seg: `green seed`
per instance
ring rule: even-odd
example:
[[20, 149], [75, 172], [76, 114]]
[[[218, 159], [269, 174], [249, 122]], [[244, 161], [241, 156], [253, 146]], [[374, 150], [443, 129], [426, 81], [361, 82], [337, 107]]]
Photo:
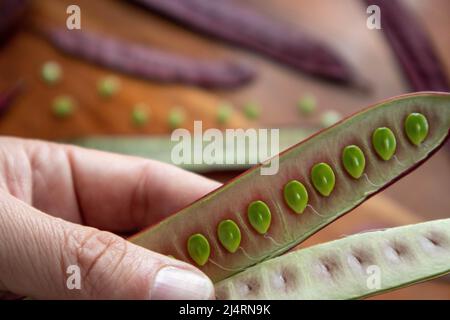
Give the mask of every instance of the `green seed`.
[[423, 114], [419, 113], [412, 113], [408, 115], [405, 121], [405, 131], [409, 139], [413, 144], [418, 146], [424, 141], [428, 134], [429, 128], [427, 118]]
[[198, 233], [190, 236], [188, 240], [187, 246], [188, 252], [190, 256], [199, 266], [203, 266], [208, 261], [210, 254], [210, 246], [208, 241], [204, 235]]
[[241, 233], [239, 228], [237, 224], [232, 220], [225, 220], [219, 223], [217, 231], [218, 237], [221, 243], [229, 252], [234, 253], [239, 247], [241, 240]]
[[333, 125], [342, 119], [342, 117], [340, 113], [336, 111], [332, 110], [331, 110], [323, 113], [321, 117], [321, 125], [324, 127], [328, 127]]
[[63, 96], [59, 96], [54, 99], [52, 107], [53, 114], [59, 118], [66, 118], [73, 114], [74, 108], [75, 108], [75, 104], [72, 98], [68, 96], [64, 95]]
[[303, 212], [307, 205], [308, 201], [308, 193], [304, 185], [300, 182], [296, 180], [292, 180], [285, 185], [284, 190], [284, 198], [289, 207], [296, 213], [299, 214]]
[[184, 112], [180, 109], [178, 108], [174, 108], [176, 109], [172, 109], [170, 113], [169, 112], [168, 123], [171, 129], [175, 129], [180, 127], [183, 123], [185, 118]]
[[228, 123], [231, 117], [232, 113], [232, 107], [228, 104], [223, 104], [219, 106], [217, 114], [217, 122], [222, 125]]
[[298, 109], [301, 114], [305, 115], [309, 115], [313, 113], [315, 111], [316, 107], [316, 99], [314, 96], [310, 95], [307, 95], [298, 101], [297, 106]]
[[52, 61], [48, 61], [50, 62], [47, 62], [42, 66], [41, 73], [43, 80], [48, 84], [52, 84], [50, 85], [57, 83], [61, 79], [62, 71], [60, 65], [56, 62]]
[[98, 84], [98, 91], [101, 96], [107, 98], [112, 96], [117, 93], [120, 87], [120, 82], [118, 78], [114, 76], [109, 76], [100, 80]]
[[257, 232], [261, 234], [265, 234], [268, 230], [270, 226], [271, 222], [271, 213], [269, 207], [262, 201], [257, 201], [251, 202], [248, 208], [248, 217], [249, 221], [252, 226]]
[[344, 148], [342, 156], [342, 161], [345, 169], [352, 177], [356, 179], [360, 178], [364, 171], [365, 167], [365, 157], [363, 152], [358, 146], [354, 145], [349, 145]]
[[333, 190], [335, 185], [335, 176], [333, 171], [331, 167], [326, 163], [319, 163], [314, 165], [311, 171], [311, 178], [314, 186], [318, 192], [324, 196], [329, 196]]
[[394, 154], [396, 150], [396, 139], [394, 133], [389, 128], [385, 127], [380, 127], [375, 130], [372, 137], [372, 143], [379, 157], [386, 161], [390, 159]]
[[245, 105], [244, 109], [244, 113], [246, 117], [250, 120], [256, 120], [260, 115], [260, 111], [258, 106], [254, 103], [249, 103]]
[[133, 124], [138, 127], [141, 127], [147, 124], [149, 121], [150, 116], [148, 106], [144, 104], [137, 104], [133, 109], [131, 116]]

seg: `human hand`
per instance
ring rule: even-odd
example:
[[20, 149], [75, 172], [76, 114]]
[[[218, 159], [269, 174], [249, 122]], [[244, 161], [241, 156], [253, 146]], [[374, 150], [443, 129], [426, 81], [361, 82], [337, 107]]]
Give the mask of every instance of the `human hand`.
[[[208, 299], [214, 297], [213, 285], [207, 277], [193, 266], [137, 246], [112, 233], [127, 233], [157, 222], [172, 213], [219, 186], [218, 183], [169, 165], [153, 161], [38, 141], [0, 137], [0, 290], [39, 299]], [[71, 290], [67, 287], [67, 268], [73, 264], [80, 268], [81, 289]]]

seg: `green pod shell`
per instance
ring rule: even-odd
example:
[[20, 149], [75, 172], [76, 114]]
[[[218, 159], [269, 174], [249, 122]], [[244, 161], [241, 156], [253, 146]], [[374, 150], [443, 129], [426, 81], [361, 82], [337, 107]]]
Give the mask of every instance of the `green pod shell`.
[[[415, 93], [392, 98], [381, 102], [353, 115], [337, 124], [286, 150], [279, 155], [279, 169], [277, 175], [261, 175], [261, 164], [253, 168], [159, 223], [131, 238], [133, 242], [154, 251], [174, 255], [182, 261], [194, 263], [185, 248], [188, 236], [200, 232], [207, 237], [211, 247], [214, 263], [207, 263], [200, 269], [215, 282], [229, 278], [234, 274], [242, 274], [245, 269], [287, 251], [300, 243], [336, 219], [341, 217], [427, 160], [437, 149], [443, 145], [450, 132], [450, 94], [440, 93]], [[316, 190], [314, 185], [303, 182], [309, 190], [308, 208], [298, 217], [286, 204], [283, 192], [286, 183], [297, 177], [307, 177], [311, 180], [311, 168], [320, 161], [327, 162], [334, 170], [336, 184], [330, 196], [325, 198]], [[401, 165], [396, 161], [382, 161], [372, 145], [372, 133], [379, 127], [390, 127], [398, 140], [396, 152], [401, 159]], [[342, 151], [349, 143], [358, 145], [364, 152], [366, 167], [364, 172], [368, 174], [368, 180], [361, 178], [357, 181], [347, 174], [341, 163]], [[419, 148], [410, 143], [404, 131], [404, 123], [407, 116], [415, 111], [425, 114], [431, 126], [425, 141]], [[245, 250], [238, 250], [232, 254], [225, 252], [217, 236], [217, 227], [220, 221], [231, 219], [240, 225], [242, 236], [241, 247]], [[273, 216], [267, 236], [263, 237], [253, 229], [248, 216], [248, 205], [255, 200], [264, 200]], [[334, 283], [342, 276], [330, 269], [333, 277], [326, 280], [326, 284]], [[268, 293], [272, 291], [264, 284], [260, 284], [261, 292]], [[310, 277], [298, 278], [304, 286]], [[260, 285], [259, 280], [252, 282], [253, 278], [249, 278], [251, 285]], [[366, 288], [364, 281], [358, 288]], [[369, 245], [366, 252], [370, 253], [372, 249]], [[306, 293], [305, 287], [301, 286], [302, 292]], [[305, 270], [303, 261], [300, 269]], [[343, 290], [329, 290], [335, 292]]]
[[[301, 300], [334, 299], [357, 299], [381, 293], [410, 284], [433, 278], [450, 272], [450, 254], [448, 254], [448, 239], [450, 239], [450, 219], [444, 219], [372, 232], [366, 232], [298, 250], [264, 261], [220, 282], [215, 285], [217, 298], [226, 300], [241, 299], [292, 299]], [[377, 274], [381, 276], [378, 286], [368, 285], [368, 278]], [[446, 239], [442, 247], [435, 239]]]

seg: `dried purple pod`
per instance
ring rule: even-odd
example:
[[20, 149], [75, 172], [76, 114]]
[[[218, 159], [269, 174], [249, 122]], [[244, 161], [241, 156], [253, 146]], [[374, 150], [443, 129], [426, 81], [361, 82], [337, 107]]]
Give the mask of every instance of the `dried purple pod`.
[[252, 9], [230, 1], [192, 0], [185, 0], [181, 1], [175, 0], [132, 0], [136, 3], [202, 32], [263, 53], [307, 73], [345, 84], [356, 84], [357, 80], [350, 67], [330, 48], [326, 45], [295, 29], [290, 26], [274, 20], [259, 13]]
[[0, 45], [9, 38], [9, 37], [19, 24], [20, 23], [20, 19], [23, 15], [29, 2], [28, 0], [2, 0], [0, 3]]
[[22, 91], [24, 84], [22, 80], [18, 81], [12, 86], [5, 91], [0, 93], [0, 116], [2, 116], [9, 110], [13, 103], [15, 99], [20, 93]]
[[415, 16], [399, 0], [364, 0], [367, 5], [375, 5], [380, 6], [382, 30], [403, 69], [413, 91], [423, 91], [427, 90], [438, 91], [450, 91], [448, 79], [444, 73], [444, 69], [435, 52], [430, 39], [426, 31]]
[[51, 42], [66, 53], [82, 58], [96, 64], [135, 76], [165, 82], [172, 82], [189, 84], [207, 87], [235, 87], [251, 80], [254, 76], [254, 71], [247, 66], [240, 63], [229, 61], [209, 60], [192, 58], [122, 41], [118, 39], [86, 31], [55, 29], [48, 32]]

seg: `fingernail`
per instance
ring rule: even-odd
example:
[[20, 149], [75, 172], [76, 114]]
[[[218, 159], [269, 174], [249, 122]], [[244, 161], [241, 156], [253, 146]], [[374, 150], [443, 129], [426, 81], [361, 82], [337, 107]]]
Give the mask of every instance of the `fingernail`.
[[214, 293], [214, 289], [210, 279], [197, 273], [190, 271], [173, 267], [163, 267], [156, 275], [150, 297], [154, 300], [200, 300], [211, 299]]

